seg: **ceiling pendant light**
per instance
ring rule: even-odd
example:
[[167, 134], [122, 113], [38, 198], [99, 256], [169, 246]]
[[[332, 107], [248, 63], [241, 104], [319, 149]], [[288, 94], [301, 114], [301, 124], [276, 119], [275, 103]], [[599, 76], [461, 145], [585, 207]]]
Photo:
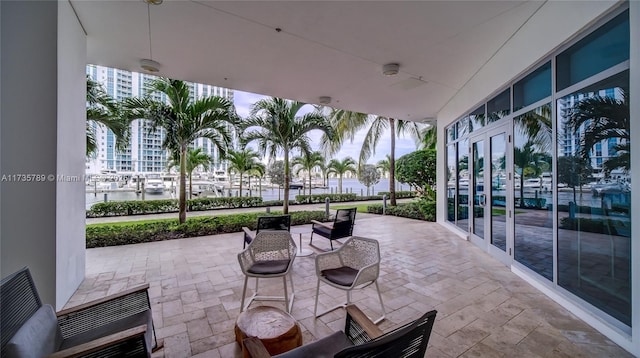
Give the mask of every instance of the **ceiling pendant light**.
[[152, 43], [151, 34], [150, 5], [160, 5], [164, 0], [142, 0], [147, 4], [148, 22], [148, 27], [149, 49], [149, 58], [140, 60], [140, 67], [145, 71], [154, 73], [159, 72], [160, 64], [159, 62], [153, 60]]
[[157, 62], [153, 60], [149, 59], [143, 59], [141, 60], [140, 61], [140, 67], [146, 71], [151, 72], [158, 72], [159, 70], [160, 64]]

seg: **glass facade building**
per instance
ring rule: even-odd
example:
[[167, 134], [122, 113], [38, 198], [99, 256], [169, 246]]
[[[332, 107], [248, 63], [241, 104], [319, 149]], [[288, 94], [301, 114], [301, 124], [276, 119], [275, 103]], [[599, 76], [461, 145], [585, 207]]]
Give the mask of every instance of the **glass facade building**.
[[632, 228], [631, 211], [632, 193], [630, 93], [630, 31], [629, 10], [622, 7], [542, 60], [528, 71], [495, 92], [444, 129], [444, 163], [447, 182], [444, 220], [468, 237], [471, 241], [501, 261], [522, 273], [552, 292], [579, 306], [617, 330], [630, 335], [632, 331]]

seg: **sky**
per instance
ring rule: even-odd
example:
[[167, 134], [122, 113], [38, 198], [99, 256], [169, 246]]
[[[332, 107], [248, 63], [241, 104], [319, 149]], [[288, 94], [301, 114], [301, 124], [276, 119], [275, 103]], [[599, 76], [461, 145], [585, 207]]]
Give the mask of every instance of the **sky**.
[[[234, 90], [234, 101], [237, 113], [243, 118], [249, 116], [250, 108], [256, 101], [269, 97], [267, 96], [236, 90]], [[356, 134], [353, 143], [348, 141], [344, 143], [341, 149], [333, 158], [341, 160], [348, 156], [356, 160], [358, 159], [362, 144], [362, 140], [366, 134], [366, 128]], [[390, 153], [390, 133], [388, 132], [381, 137], [375, 152], [369, 160], [368, 164], [374, 164], [383, 159]], [[396, 158], [416, 150], [415, 142], [409, 137], [396, 138]], [[320, 149], [320, 143], [321, 131], [312, 131], [309, 136], [312, 140], [312, 147], [315, 151]], [[308, 110], [312, 110], [311, 105]]]

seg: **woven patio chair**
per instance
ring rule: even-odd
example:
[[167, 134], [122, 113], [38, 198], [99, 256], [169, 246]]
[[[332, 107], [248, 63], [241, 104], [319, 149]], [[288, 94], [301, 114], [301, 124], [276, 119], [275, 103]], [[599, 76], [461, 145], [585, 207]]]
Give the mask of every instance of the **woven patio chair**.
[[[382, 312], [382, 316], [374, 322], [377, 324], [385, 318], [385, 310], [377, 281], [379, 274], [380, 254], [378, 241], [373, 239], [353, 236], [344, 243], [338, 250], [319, 254], [316, 257], [316, 274], [318, 278], [314, 310], [314, 314], [316, 318], [336, 309], [345, 307], [351, 303], [351, 291], [355, 289], [360, 289], [375, 284], [380, 302]], [[341, 304], [329, 309], [323, 313], [317, 314], [319, 291], [321, 281], [333, 287], [347, 291], [347, 301]]]
[[[245, 250], [238, 254], [238, 260], [242, 271], [245, 276], [240, 311], [246, 310], [254, 300], [284, 301], [287, 312], [291, 312], [294, 296], [293, 280], [290, 274], [296, 254], [297, 248], [289, 232], [285, 231], [260, 231]], [[258, 290], [258, 282], [260, 278], [277, 278], [282, 276], [284, 285], [284, 296], [260, 296]], [[254, 293], [250, 298], [248, 304], [244, 304], [249, 277], [255, 277], [256, 281]], [[288, 275], [291, 283], [291, 293], [290, 298], [287, 287], [287, 277]]]
[[149, 285], [142, 286], [56, 313], [51, 305], [42, 303], [28, 268], [24, 268], [1, 281], [0, 308], [1, 356], [9, 358], [22, 357], [151, 357], [151, 351], [162, 346], [156, 340], [147, 290]]
[[266, 216], [258, 217], [257, 227], [255, 232], [247, 227], [242, 227], [244, 238], [243, 245], [243, 249], [245, 249], [247, 244], [250, 244], [251, 242], [260, 231], [278, 231], [276, 230], [290, 231], [291, 221], [291, 215], [272, 215], [270, 216]]
[[333, 252], [333, 240], [352, 236], [357, 208], [350, 208], [348, 209], [338, 209], [334, 218], [333, 224], [323, 223], [315, 220], [311, 220], [312, 224], [312, 231], [310, 239], [310, 246], [312, 243], [313, 235], [317, 234], [330, 240], [331, 249]]
[[[311, 343], [275, 356], [281, 358], [333, 357], [340, 358], [375, 357], [385, 358], [389, 357], [400, 358], [423, 358], [425, 354], [437, 312], [431, 311], [414, 321], [397, 329], [385, 334], [372, 322], [368, 319], [364, 313], [354, 305], [350, 305], [345, 308], [347, 313], [344, 332], [340, 331]], [[252, 358], [262, 358], [271, 357], [261, 341], [256, 337], [245, 338], [243, 342]]]

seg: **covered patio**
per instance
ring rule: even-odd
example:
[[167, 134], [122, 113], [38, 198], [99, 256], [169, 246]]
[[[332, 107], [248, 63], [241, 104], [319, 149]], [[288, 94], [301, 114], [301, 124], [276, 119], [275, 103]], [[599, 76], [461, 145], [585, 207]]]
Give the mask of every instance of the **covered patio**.
[[[387, 314], [380, 327], [385, 333], [435, 308], [438, 313], [426, 357], [632, 357], [627, 352], [514, 274], [508, 268], [468, 241], [462, 239], [438, 224], [388, 216], [358, 214], [353, 234], [379, 239], [382, 257], [379, 282]], [[70, 307], [148, 282], [157, 337], [163, 339], [166, 347], [153, 355], [159, 357], [240, 357], [241, 351], [235, 340], [233, 329], [239, 311], [243, 280], [236, 255], [242, 248], [242, 233], [219, 235], [125, 246], [88, 249], [86, 253], [86, 277], [66, 306]], [[343, 328], [345, 312], [337, 310], [317, 319], [313, 318], [316, 278], [313, 256], [297, 257], [293, 269], [295, 296], [292, 313], [301, 326], [305, 344]], [[353, 301], [371, 317], [379, 316], [379, 305], [375, 288], [354, 291]], [[345, 292], [321, 284], [319, 311], [343, 301]], [[303, 247], [307, 247], [310, 228], [306, 226], [292, 227], [293, 236], [297, 244], [299, 233], [303, 234]], [[280, 280], [261, 280], [261, 287], [278, 294], [282, 290]], [[313, 243], [321, 248], [329, 247], [329, 241], [319, 238]], [[282, 303], [256, 302], [251, 307], [264, 304], [282, 307]]]

